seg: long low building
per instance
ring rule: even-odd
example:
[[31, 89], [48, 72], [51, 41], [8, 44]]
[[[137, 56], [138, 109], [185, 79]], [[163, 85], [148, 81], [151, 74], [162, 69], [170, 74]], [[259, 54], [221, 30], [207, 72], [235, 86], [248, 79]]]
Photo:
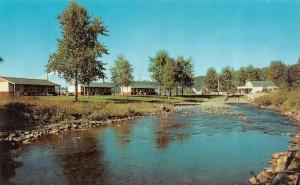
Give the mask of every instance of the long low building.
[[32, 79], [26, 78], [6, 77], [0, 77], [0, 94], [4, 95], [25, 96], [37, 96], [56, 95], [59, 91], [59, 87], [61, 87], [57, 84], [44, 79]]
[[121, 94], [136, 95], [152, 95], [157, 94], [159, 88], [157, 84], [153, 82], [143, 81], [136, 81], [131, 84], [131, 85], [127, 87], [123, 86], [120, 88], [120, 92]]
[[[78, 84], [78, 95], [85, 95], [89, 93], [91, 95], [111, 95], [112, 93], [113, 84], [109, 83], [91, 83], [89, 86], [81, 84]], [[75, 94], [75, 85], [76, 84], [72, 83], [68, 86], [68, 93], [71, 94]]]

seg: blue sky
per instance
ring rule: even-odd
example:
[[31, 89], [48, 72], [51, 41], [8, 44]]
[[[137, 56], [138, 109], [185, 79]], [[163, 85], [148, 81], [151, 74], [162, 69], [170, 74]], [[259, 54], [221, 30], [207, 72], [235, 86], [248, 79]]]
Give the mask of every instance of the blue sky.
[[[107, 63], [106, 68], [109, 69], [118, 54], [123, 54], [133, 65], [135, 79], [139, 80], [141, 75], [143, 80], [150, 79], [147, 69], [150, 56], [154, 55], [159, 49], [166, 49], [173, 58], [182, 55], [187, 57], [191, 56], [195, 67], [195, 75], [203, 75], [209, 67], [215, 67], [218, 71], [225, 66], [231, 66], [236, 69], [242, 66], [252, 64], [260, 67], [267, 66], [271, 60], [281, 60], [288, 64], [295, 63], [300, 55], [300, 0], [294, 0], [204, 0], [143, 0], [78, 0], [79, 4], [85, 6], [93, 17], [101, 17], [109, 31], [109, 36], [104, 38], [100, 37], [99, 40], [108, 47], [110, 55], [104, 57], [103, 61]], [[0, 54], [6, 61], [0, 65], [0, 75], [39, 78], [45, 77], [44, 67], [48, 60], [48, 55], [56, 50], [56, 39], [60, 37], [60, 28], [56, 18], [70, 2], [68, 0], [0, 0]], [[63, 83], [65, 82], [52, 75], [51, 80]], [[109, 70], [105, 71], [109, 78]]]

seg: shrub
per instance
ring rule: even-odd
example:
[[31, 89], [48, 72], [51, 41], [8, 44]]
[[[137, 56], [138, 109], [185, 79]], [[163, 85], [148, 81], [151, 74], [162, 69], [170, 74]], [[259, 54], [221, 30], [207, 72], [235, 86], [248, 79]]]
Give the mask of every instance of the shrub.
[[271, 93], [266, 94], [255, 99], [255, 103], [259, 104], [257, 105], [268, 106], [272, 106], [278, 109], [283, 110], [290, 110], [298, 112], [300, 111], [300, 90], [293, 90], [289, 91], [285, 90], [279, 90], [279, 91]]

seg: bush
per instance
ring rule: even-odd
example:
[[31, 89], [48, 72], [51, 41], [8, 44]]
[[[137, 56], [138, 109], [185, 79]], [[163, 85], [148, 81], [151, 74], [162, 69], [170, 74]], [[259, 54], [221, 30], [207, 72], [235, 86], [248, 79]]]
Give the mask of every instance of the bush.
[[271, 106], [276, 108], [280, 110], [289, 110], [293, 111], [298, 112], [300, 111], [300, 90], [293, 90], [289, 91], [285, 90], [279, 90], [279, 91], [271, 93], [266, 94], [255, 99], [255, 103], [262, 106]]

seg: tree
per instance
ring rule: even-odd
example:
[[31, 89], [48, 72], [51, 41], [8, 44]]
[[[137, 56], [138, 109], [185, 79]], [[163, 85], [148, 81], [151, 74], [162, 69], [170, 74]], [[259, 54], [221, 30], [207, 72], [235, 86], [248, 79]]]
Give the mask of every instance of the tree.
[[220, 75], [220, 87], [221, 91], [224, 91], [228, 93], [234, 93], [236, 89], [234, 74], [234, 70], [233, 69], [229, 67], [224, 67]]
[[268, 68], [268, 79], [272, 80], [276, 85], [281, 86], [285, 86], [287, 85], [288, 77], [288, 73], [287, 66], [285, 64], [280, 61], [272, 61]]
[[248, 73], [246, 68], [245, 67], [241, 67], [239, 70], [239, 72], [238, 70], [236, 74], [238, 85], [244, 85], [248, 79]]
[[294, 65], [289, 66], [288, 71], [288, 82], [290, 87], [293, 88], [299, 88], [300, 86], [300, 57], [297, 64], [292, 64]]
[[175, 70], [175, 64], [174, 60], [170, 59], [169, 60], [168, 59], [163, 67], [162, 74], [162, 81], [163, 87], [169, 91], [168, 96], [168, 100], [171, 95], [171, 90], [172, 88], [175, 84], [175, 78], [174, 80], [175, 72], [174, 74]]
[[127, 59], [123, 56], [119, 55], [115, 61], [115, 63], [114, 67], [111, 68], [111, 79], [114, 84], [119, 87], [123, 86], [127, 87], [132, 83], [133, 79], [133, 74], [132, 76], [133, 69], [131, 65]]
[[191, 62], [191, 58], [185, 59], [185, 58], [181, 56], [177, 58], [174, 68], [174, 81], [179, 84], [180, 84], [181, 88], [181, 94], [183, 97], [183, 92], [185, 87], [189, 87], [193, 86], [194, 74], [193, 68], [193, 64]]
[[3, 62], [3, 59], [0, 55], [0, 63]]
[[171, 59], [168, 54], [165, 50], [161, 50], [157, 52], [153, 58], [151, 56], [150, 59], [148, 70], [151, 74], [151, 78], [159, 84], [160, 88], [160, 95], [161, 93], [161, 87], [163, 84], [163, 70], [164, 66], [167, 62], [167, 61], [171, 60]]
[[262, 73], [262, 80], [270, 80], [269, 77], [268, 67], [264, 67], [261, 69]]
[[210, 91], [217, 91], [218, 89], [218, 75], [215, 69], [213, 68], [209, 68], [206, 73], [205, 77], [204, 78], [205, 87]]
[[251, 65], [250, 65], [246, 67], [241, 67], [237, 73], [237, 77], [238, 85], [244, 85], [248, 79], [249, 82], [250, 81], [264, 80], [263, 79], [263, 73], [261, 69], [259, 68], [255, 68]]
[[75, 100], [78, 101], [78, 82], [85, 84], [89, 84], [91, 81], [104, 77], [104, 64], [99, 59], [104, 54], [108, 54], [106, 47], [97, 41], [98, 35], [106, 35], [107, 31], [99, 17], [91, 21], [87, 11], [84, 7], [80, 6], [76, 1], [71, 1], [70, 5], [63, 12], [58, 18], [59, 23], [61, 24], [62, 32], [62, 39], [58, 39], [58, 50], [54, 53], [50, 54], [48, 63], [46, 67], [48, 72], [57, 72], [59, 76], [70, 82], [75, 80]]

